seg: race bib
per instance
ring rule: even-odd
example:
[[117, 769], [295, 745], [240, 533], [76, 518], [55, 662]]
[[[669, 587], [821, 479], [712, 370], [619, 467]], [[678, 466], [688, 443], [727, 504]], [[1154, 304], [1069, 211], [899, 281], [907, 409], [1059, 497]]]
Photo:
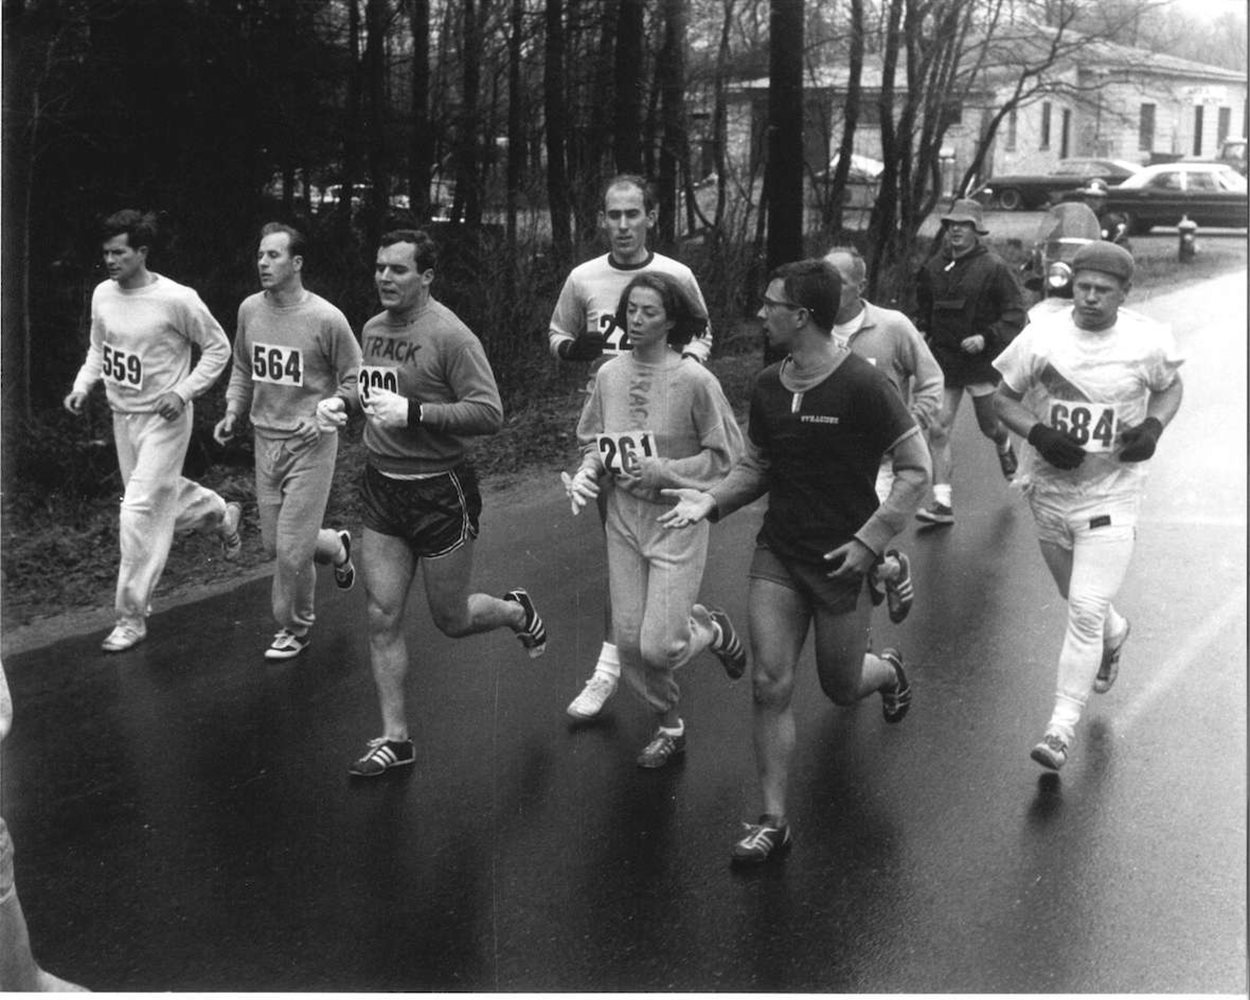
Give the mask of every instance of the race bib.
[[615, 312], [609, 311], [593, 311], [588, 314], [587, 321], [588, 331], [597, 331], [604, 339], [603, 353], [607, 355], [614, 355], [625, 351], [632, 350], [632, 344], [627, 335], [626, 331], [615, 324]]
[[102, 373], [104, 379], [116, 389], [127, 391], [138, 391], [143, 385], [143, 363], [139, 355], [119, 350], [106, 343], [102, 347], [103, 368]]
[[302, 354], [299, 348], [257, 343], [253, 346], [252, 363], [252, 376], [254, 381], [287, 386], [302, 387], [304, 374], [302, 360]]
[[1049, 426], [1065, 434], [1081, 445], [1084, 450], [1091, 453], [1107, 453], [1112, 451], [1116, 441], [1117, 431], [1122, 422], [1121, 408], [1114, 404], [1052, 401], [1049, 412]]
[[392, 366], [360, 365], [358, 388], [362, 402], [369, 402], [371, 390], [380, 388], [398, 394], [398, 369]]
[[597, 436], [598, 448], [606, 470], [615, 477], [628, 473], [635, 476], [638, 472], [637, 463], [640, 457], [654, 457], [658, 454], [653, 432], [646, 430], [633, 430], [619, 433], [604, 433]]

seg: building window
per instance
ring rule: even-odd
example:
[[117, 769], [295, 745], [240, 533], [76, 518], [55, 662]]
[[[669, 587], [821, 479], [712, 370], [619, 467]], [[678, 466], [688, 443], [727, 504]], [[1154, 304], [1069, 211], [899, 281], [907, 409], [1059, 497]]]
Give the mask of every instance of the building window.
[[1050, 147], [1051, 119], [1052, 106], [1050, 102], [1043, 102], [1042, 107], [1040, 150], [1048, 150]]
[[1018, 118], [1016, 109], [1013, 109], [1009, 112], [1007, 124], [1006, 151], [1013, 152], [1017, 150], [1018, 130]]
[[1192, 153], [1196, 156], [1202, 155], [1203, 147], [1204, 115], [1204, 106], [1200, 105], [1196, 105], [1194, 109], [1194, 119], [1193, 142]]
[[1143, 103], [1140, 107], [1139, 132], [1139, 141], [1138, 145], [1140, 151], [1153, 151], [1155, 132], [1156, 106], [1154, 103]]
[[1218, 108], [1217, 127], [1217, 148], [1222, 147], [1223, 141], [1229, 137], [1231, 126], [1231, 108], [1225, 107]]

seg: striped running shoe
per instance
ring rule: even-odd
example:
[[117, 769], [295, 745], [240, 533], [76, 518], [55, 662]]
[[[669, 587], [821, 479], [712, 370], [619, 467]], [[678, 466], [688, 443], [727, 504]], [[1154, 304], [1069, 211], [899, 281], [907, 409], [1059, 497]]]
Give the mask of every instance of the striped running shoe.
[[719, 629], [720, 638], [710, 648], [720, 661], [731, 680], [737, 680], [742, 677], [745, 671], [747, 660], [743, 645], [727, 613], [721, 608], [709, 608], [708, 613]]
[[349, 774], [359, 777], [373, 777], [381, 775], [390, 769], [412, 765], [415, 760], [415, 749], [412, 740], [391, 741], [381, 737], [369, 742], [367, 752], [348, 767]]
[[503, 596], [503, 600], [515, 602], [521, 605], [526, 615], [525, 623], [522, 628], [516, 631], [517, 638], [527, 650], [531, 658], [540, 657], [545, 651], [547, 635], [544, 623], [527, 591], [521, 588], [517, 588], [508, 592]]
[[1101, 694], [1108, 692], [1114, 684], [1117, 678], [1121, 653], [1131, 631], [1131, 624], [1125, 619], [1125, 629], [1118, 641], [1112, 647], [1104, 647], [1100, 667], [1095, 679], [1093, 687], [1094, 692]]
[[734, 843], [731, 855], [731, 862], [735, 865], [749, 865], [760, 864], [775, 857], [779, 857], [788, 851], [792, 842], [789, 825], [775, 816], [767, 814], [761, 816], [757, 824], [743, 823], [744, 835]]
[[903, 668], [901, 653], [895, 648], [885, 648], [879, 656], [893, 666], [896, 677], [895, 685], [880, 689], [884, 719], [888, 723], [896, 723], [902, 720], [908, 712], [912, 698], [912, 690]]
[[885, 587], [889, 619], [897, 625], [906, 619], [914, 601], [914, 591], [909, 558], [897, 549], [891, 549], [886, 552], [886, 557], [895, 557], [899, 566], [899, 574], [895, 579], [885, 581]]

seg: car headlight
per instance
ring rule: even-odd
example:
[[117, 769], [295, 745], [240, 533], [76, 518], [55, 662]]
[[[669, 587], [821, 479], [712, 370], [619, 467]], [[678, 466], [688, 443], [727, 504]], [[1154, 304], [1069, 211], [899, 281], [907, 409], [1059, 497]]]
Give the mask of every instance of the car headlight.
[[1062, 289], [1070, 284], [1072, 277], [1072, 271], [1069, 265], [1061, 260], [1050, 263], [1047, 269], [1046, 280], [1048, 287], [1055, 289]]

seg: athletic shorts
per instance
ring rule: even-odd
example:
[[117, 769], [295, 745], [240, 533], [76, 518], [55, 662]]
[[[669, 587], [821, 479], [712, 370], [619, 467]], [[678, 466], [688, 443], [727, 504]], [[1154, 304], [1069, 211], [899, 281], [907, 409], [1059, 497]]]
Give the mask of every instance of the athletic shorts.
[[478, 536], [482, 501], [475, 473], [470, 465], [464, 464], [447, 472], [417, 480], [401, 480], [388, 477], [370, 465], [366, 465], [361, 485], [362, 521], [365, 527], [377, 533], [404, 539], [417, 557], [434, 558], [449, 554]]
[[987, 382], [973, 382], [960, 387], [972, 397], [977, 398], [985, 396], [993, 395], [997, 387], [995, 383]]
[[1033, 490], [1026, 493], [1035, 521], [1039, 541], [1053, 544], [1070, 551], [1077, 542], [1112, 541], [1135, 538], [1140, 498], [1135, 495], [1104, 498], [1068, 499], [1038, 493]]
[[860, 577], [851, 581], [830, 580], [827, 575], [828, 570], [805, 562], [784, 559], [764, 545], [758, 543], [748, 573], [749, 578], [769, 581], [799, 593], [813, 606], [838, 615], [849, 613], [855, 609], [865, 578]]

